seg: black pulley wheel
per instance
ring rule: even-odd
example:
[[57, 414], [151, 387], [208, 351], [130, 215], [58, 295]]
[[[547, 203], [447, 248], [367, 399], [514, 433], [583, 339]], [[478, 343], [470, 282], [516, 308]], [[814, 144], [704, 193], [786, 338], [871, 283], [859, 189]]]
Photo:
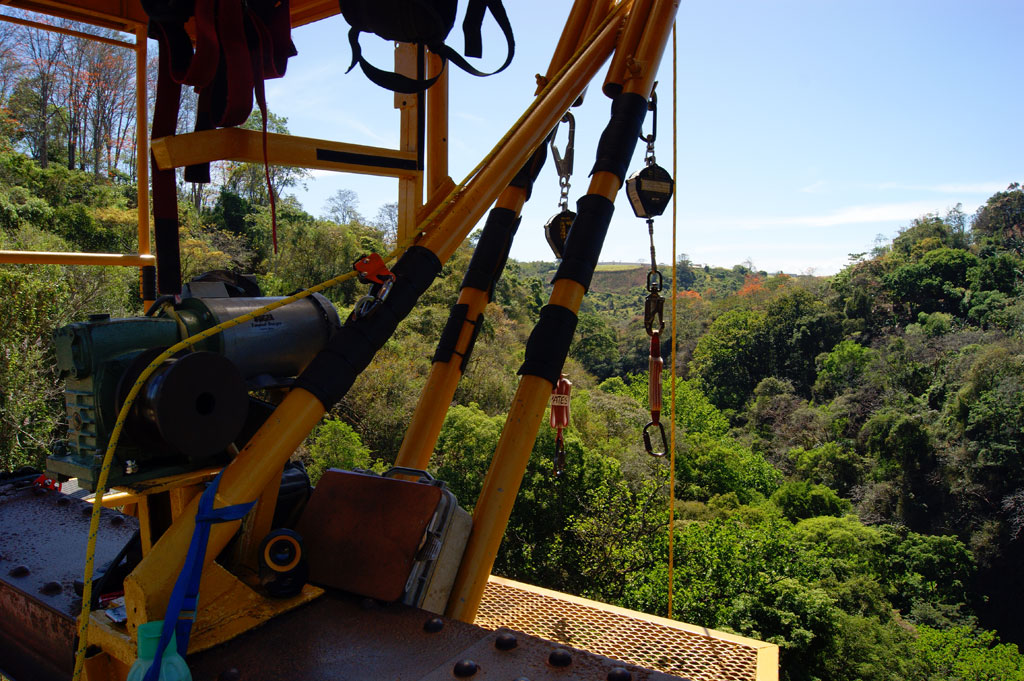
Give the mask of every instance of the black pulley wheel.
[[248, 409], [248, 395], [243, 378], [232, 362], [221, 355], [208, 352], [193, 352], [167, 361], [150, 377], [139, 396], [139, 412], [143, 419], [157, 430], [162, 440], [192, 461], [202, 460], [221, 452], [236, 439], [243, 427]]

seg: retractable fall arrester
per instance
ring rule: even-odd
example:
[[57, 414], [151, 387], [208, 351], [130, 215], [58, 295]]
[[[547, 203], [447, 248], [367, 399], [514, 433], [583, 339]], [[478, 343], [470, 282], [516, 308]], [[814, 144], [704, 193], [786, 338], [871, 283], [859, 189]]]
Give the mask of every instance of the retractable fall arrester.
[[550, 426], [556, 429], [556, 437], [553, 470], [554, 475], [560, 475], [564, 469], [565, 463], [564, 441], [562, 434], [563, 429], [568, 427], [570, 419], [570, 397], [572, 384], [563, 373], [553, 389], [550, 401]]
[[[650, 338], [648, 395], [651, 420], [643, 429], [643, 440], [646, 451], [653, 456], [663, 457], [669, 448], [663, 425], [660, 421], [662, 396], [661, 376], [664, 362], [661, 356], [661, 333], [664, 329], [663, 311], [664, 299], [661, 295], [663, 279], [657, 265], [654, 241], [654, 217], [662, 215], [673, 195], [674, 182], [670, 174], [655, 163], [654, 144], [657, 132], [657, 98], [653, 88], [648, 110], [653, 112], [652, 132], [648, 135], [641, 134], [640, 138], [647, 143], [644, 168], [626, 180], [627, 195], [635, 215], [647, 221], [650, 243], [651, 267], [647, 276], [647, 296], [644, 307], [644, 318], [645, 328]], [[656, 448], [652, 439], [652, 431], [660, 435], [661, 447]]]
[[576, 217], [576, 213], [568, 208], [568, 197], [570, 186], [570, 179], [573, 171], [574, 157], [575, 119], [571, 113], [567, 112], [562, 118], [560, 122], [568, 123], [568, 136], [565, 149], [565, 156], [561, 155], [556, 145], [557, 125], [551, 135], [550, 140], [550, 147], [554, 164], [559, 177], [560, 196], [559, 203], [560, 212], [548, 220], [544, 227], [546, 240], [554, 253], [556, 258], [561, 259], [568, 234]]

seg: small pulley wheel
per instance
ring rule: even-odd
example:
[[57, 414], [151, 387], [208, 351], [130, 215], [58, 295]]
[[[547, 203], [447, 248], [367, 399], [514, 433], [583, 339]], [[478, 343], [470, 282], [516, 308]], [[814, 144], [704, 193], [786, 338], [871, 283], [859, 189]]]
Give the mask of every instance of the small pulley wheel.
[[308, 579], [309, 569], [304, 557], [301, 536], [290, 529], [281, 528], [273, 531], [264, 538], [259, 548], [259, 570], [261, 580], [269, 595], [284, 598], [294, 596], [301, 592]]

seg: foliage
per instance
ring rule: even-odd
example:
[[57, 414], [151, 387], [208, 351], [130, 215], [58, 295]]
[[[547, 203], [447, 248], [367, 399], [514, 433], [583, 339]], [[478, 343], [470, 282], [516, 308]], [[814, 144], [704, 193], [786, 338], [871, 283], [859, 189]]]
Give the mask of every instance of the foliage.
[[312, 484], [316, 484], [328, 469], [335, 468], [346, 470], [362, 469], [382, 473], [387, 467], [381, 459], [371, 460], [369, 449], [363, 445], [358, 435], [347, 422], [336, 419], [327, 419], [318, 426], [310, 436], [310, 443], [307, 448], [308, 457], [306, 461], [306, 469]]

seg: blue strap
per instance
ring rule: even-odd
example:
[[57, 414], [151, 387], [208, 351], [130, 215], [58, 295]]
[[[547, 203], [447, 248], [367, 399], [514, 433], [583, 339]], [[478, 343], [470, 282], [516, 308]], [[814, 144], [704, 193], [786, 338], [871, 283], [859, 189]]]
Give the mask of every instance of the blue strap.
[[255, 501], [217, 509], [213, 508], [216, 493], [223, 471], [221, 471], [202, 494], [195, 519], [195, 528], [184, 564], [172, 591], [165, 615], [159, 644], [152, 664], [147, 671], [143, 681], [157, 681], [164, 651], [169, 644], [172, 634], [176, 634], [176, 641], [179, 654], [184, 658], [186, 654], [191, 630], [196, 616], [200, 583], [210, 531], [212, 524], [238, 520], [244, 517], [254, 505]]

